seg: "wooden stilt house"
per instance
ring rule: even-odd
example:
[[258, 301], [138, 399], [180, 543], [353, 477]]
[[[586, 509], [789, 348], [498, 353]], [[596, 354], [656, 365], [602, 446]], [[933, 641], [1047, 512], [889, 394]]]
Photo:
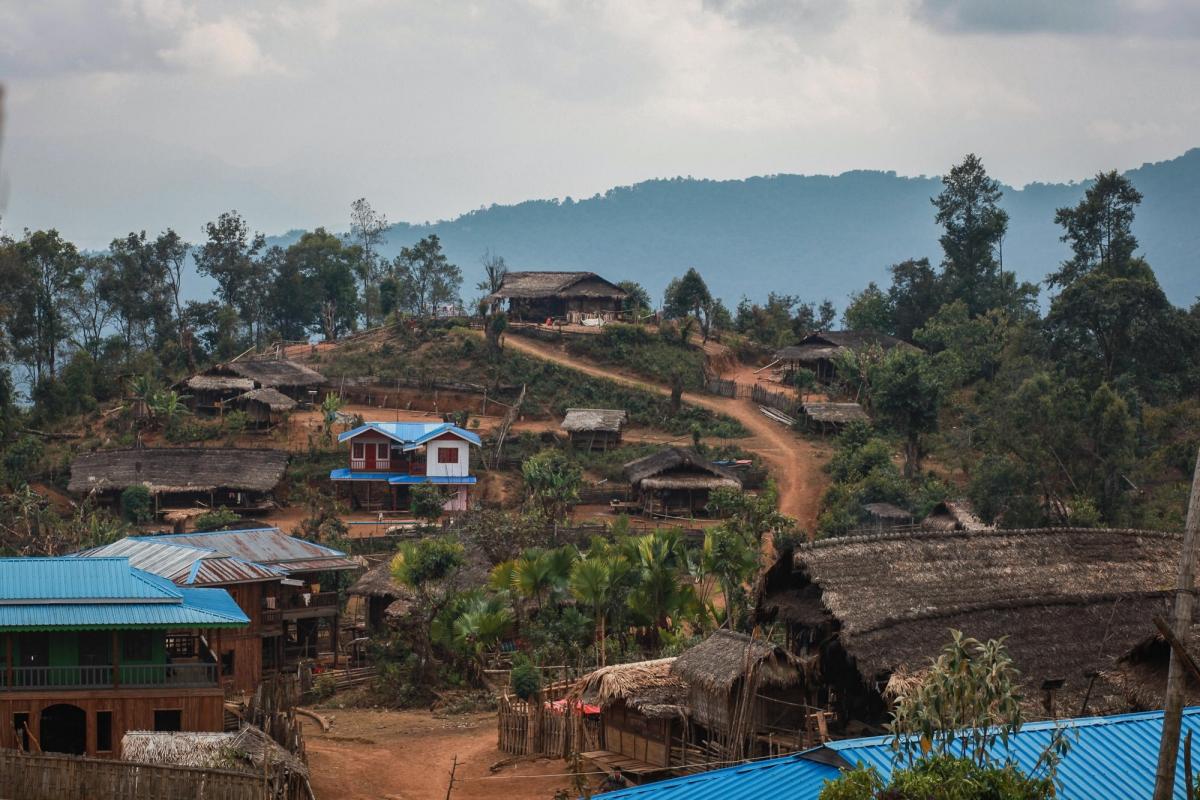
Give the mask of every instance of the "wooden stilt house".
[[589, 450], [607, 450], [621, 445], [622, 431], [627, 421], [627, 413], [623, 410], [609, 409], [569, 408], [560, 427], [568, 433], [572, 445]]
[[645, 514], [658, 516], [691, 517], [705, 513], [711, 491], [720, 488], [742, 488], [742, 480], [728, 470], [704, 458], [691, 448], [668, 447], [659, 452], [623, 465], [624, 473], [629, 482], [637, 504]]

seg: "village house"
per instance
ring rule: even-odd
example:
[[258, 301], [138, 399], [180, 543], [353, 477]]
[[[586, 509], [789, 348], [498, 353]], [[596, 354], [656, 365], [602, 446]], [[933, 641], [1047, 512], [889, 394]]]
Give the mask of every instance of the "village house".
[[831, 382], [836, 374], [835, 360], [839, 353], [846, 351], [863, 352], [875, 346], [886, 352], [898, 347], [917, 351], [916, 347], [893, 336], [867, 331], [832, 331], [809, 334], [795, 345], [785, 347], [776, 352], [775, 357], [785, 374], [792, 373], [803, 367], [812, 370], [820, 382]]
[[[1003, 638], [1025, 685], [1025, 714], [1030, 718], [1109, 713], [1136, 708], [1134, 680], [1155, 672], [1153, 650], [1145, 647], [1155, 614], [1167, 615], [1166, 589], [1173, 585], [1181, 540], [1178, 534], [1147, 531], [1091, 529], [919, 531], [828, 539], [797, 547], [791, 558], [778, 561], [764, 577], [758, 604], [758, 622], [784, 626], [793, 653], [818, 662], [813, 674], [820, 676], [805, 702], [832, 712], [838, 731], [877, 731], [888, 718], [892, 697], [921, 674], [948, 641], [951, 628], [980, 640]], [[1165, 666], [1165, 647], [1158, 650]]]
[[257, 389], [271, 389], [299, 403], [311, 404], [316, 401], [319, 391], [325, 380], [321, 374], [300, 363], [282, 359], [253, 358], [235, 360], [213, 366], [182, 381], [180, 388], [185, 391], [191, 408], [197, 412], [220, 413], [235, 405], [235, 399], [244, 404], [254, 400], [245, 396]]
[[643, 514], [691, 518], [705, 513], [711, 491], [721, 488], [742, 489], [742, 481], [729, 470], [704, 458], [692, 448], [668, 447], [658, 452], [625, 464], [622, 470], [630, 485], [635, 505]]
[[444, 506], [445, 511], [464, 511], [468, 509], [469, 491], [478, 479], [470, 473], [470, 447], [482, 447], [479, 435], [449, 423], [369, 422], [339, 435], [338, 440], [350, 444], [349, 467], [331, 470], [330, 478], [338, 489], [339, 496], [354, 508], [372, 511], [402, 511], [410, 508], [410, 489], [417, 485], [433, 485], [443, 487], [448, 496]]
[[416, 597], [412, 590], [396, 581], [393, 576], [390, 556], [370, 568], [346, 591], [350, 597], [358, 598], [362, 605], [362, 614], [366, 633], [377, 633], [385, 629], [390, 622], [405, 617]]
[[921, 522], [921, 527], [930, 530], [955, 531], [973, 531], [988, 530], [995, 527], [984, 522], [976, 515], [970, 501], [961, 500], [946, 500], [937, 504]]
[[220, 656], [225, 685], [239, 694], [253, 691], [267, 674], [294, 669], [299, 660], [317, 657], [320, 652], [331, 652], [337, 664], [341, 601], [338, 591], [321, 586], [322, 576], [359, 569], [357, 564], [340, 551], [284, 534], [276, 528], [130, 537], [78, 554], [91, 558], [124, 557], [135, 567], [165, 578], [180, 587], [218, 587], [227, 591], [248, 619], [248, 626], [224, 636], [211, 649]]
[[79, 455], [72, 463], [68, 490], [75, 495], [94, 495], [102, 504], [117, 505], [124, 490], [135, 485], [145, 486], [153, 498], [155, 514], [161, 514], [173, 510], [201, 507], [210, 509], [223, 507], [243, 513], [269, 510], [275, 507], [273, 491], [283, 478], [288, 458], [286, 451], [269, 449], [187, 447], [183, 448], [146, 448], [103, 450]]
[[627, 411], [617, 409], [568, 408], [561, 424], [562, 430], [566, 431], [573, 446], [591, 450], [606, 450], [620, 446], [622, 439], [622, 431], [628, 419]]
[[861, 405], [855, 402], [839, 402], [811, 401], [801, 404], [801, 415], [807, 429], [811, 432], [826, 435], [840, 433], [847, 425], [857, 422], [869, 424], [871, 419]]
[[592, 272], [540, 271], [522, 271], [506, 273], [499, 289], [485, 299], [488, 303], [508, 302], [508, 312], [514, 319], [541, 322], [549, 320], [580, 323], [587, 319], [613, 320], [620, 317], [627, 292], [609, 281]]
[[59, 558], [0, 558], [0, 632], [5, 660], [0, 677], [0, 748], [17, 748], [102, 757], [120, 757], [121, 738], [130, 730], [175, 731], [222, 731], [224, 719], [222, 666], [214, 651], [222, 636], [247, 627], [249, 620], [226, 590], [214, 588], [183, 588], [151, 573], [132, 567], [127, 558]]

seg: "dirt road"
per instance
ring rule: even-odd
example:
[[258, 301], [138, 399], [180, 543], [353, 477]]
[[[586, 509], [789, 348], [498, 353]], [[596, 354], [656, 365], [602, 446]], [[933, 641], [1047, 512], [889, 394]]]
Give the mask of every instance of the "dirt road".
[[331, 731], [323, 734], [315, 724], [305, 721], [304, 735], [314, 791], [318, 800], [442, 800], [446, 797], [452, 760], [457, 756], [458, 764], [452, 796], [455, 800], [480, 800], [504, 797], [508, 800], [548, 800], [559, 789], [570, 789], [570, 779], [561, 775], [567, 770], [565, 761], [545, 759], [521, 760], [492, 771], [491, 766], [509, 757], [497, 749], [496, 719], [494, 714], [472, 714], [441, 717], [422, 711], [346, 710], [321, 710], [332, 722]]
[[[768, 465], [777, 483], [780, 494], [780, 511], [798, 520], [802, 528], [811, 533], [815, 528], [820, 495], [828, 480], [821, 467], [830, 454], [830, 447], [800, 437], [780, 424], [769, 419], [749, 399], [737, 399], [691, 393], [685, 393], [684, 402], [724, 414], [737, 420], [752, 433], [750, 437], [737, 441], [741, 447], [760, 456]], [[550, 361], [593, 376], [662, 395], [670, 395], [668, 388], [610, 366], [601, 366], [572, 356], [553, 344], [511, 335], [505, 338], [505, 345], [525, 354]], [[721, 376], [751, 383], [757, 380], [751, 367], [740, 367]]]

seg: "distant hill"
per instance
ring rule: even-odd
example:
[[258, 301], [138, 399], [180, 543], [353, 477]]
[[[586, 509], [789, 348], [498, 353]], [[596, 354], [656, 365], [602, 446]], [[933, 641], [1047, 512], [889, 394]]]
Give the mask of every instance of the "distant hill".
[[[941, 258], [930, 198], [940, 190], [940, 179], [901, 177], [892, 172], [854, 171], [835, 176], [779, 175], [724, 181], [679, 178], [647, 181], [582, 200], [538, 200], [477, 210], [451, 220], [424, 225], [398, 224], [390, 229], [385, 252], [392, 255], [430, 232], [440, 235], [449, 258], [465, 270], [464, 300], [476, 296], [473, 286], [481, 278], [480, 257], [487, 250], [503, 256], [513, 269], [588, 269], [614, 280], [634, 279], [646, 286], [657, 300], [668, 281], [692, 265], [700, 270], [713, 290], [733, 307], [742, 295], [761, 300], [770, 291], [797, 295], [808, 302], [829, 298], [842, 308], [848, 294], [873, 280], [887, 284], [887, 266], [910, 257]], [[1172, 160], [1144, 165], [1127, 173], [1145, 197], [1135, 227], [1142, 251], [1175, 304], [1190, 305], [1200, 293], [1200, 147]], [[1042, 280], [1068, 253], [1052, 220], [1056, 208], [1077, 203], [1088, 183], [1032, 184], [1018, 190], [1006, 186], [1003, 203], [1011, 218], [1003, 254], [1005, 268], [1032, 282]], [[272, 241], [286, 245], [300, 234], [294, 231]]]

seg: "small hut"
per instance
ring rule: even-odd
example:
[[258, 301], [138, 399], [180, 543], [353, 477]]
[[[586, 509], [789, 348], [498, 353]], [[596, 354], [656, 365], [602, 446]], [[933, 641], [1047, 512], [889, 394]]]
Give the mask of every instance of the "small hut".
[[252, 358], [235, 360], [213, 366], [201, 373], [188, 378], [180, 384], [188, 394], [193, 411], [221, 412], [233, 401], [256, 389], [271, 389], [300, 403], [313, 401], [325, 379], [321, 374], [302, 364], [288, 360]]
[[880, 502], [863, 504], [863, 508], [868, 516], [868, 526], [878, 531], [912, 525], [914, 520], [912, 513], [892, 503]]
[[742, 758], [761, 752], [760, 746], [775, 744], [792, 749], [798, 748], [808, 721], [802, 695], [789, 690], [799, 687], [803, 680], [802, 662], [781, 646], [737, 632], [722, 629], [715, 632], [700, 644], [686, 651], [675, 660], [670, 672], [688, 684], [688, 703], [692, 723], [706, 729], [708, 742], [717, 742], [728, 758]]
[[975, 514], [968, 500], [947, 500], [938, 503], [926, 517], [921, 521], [921, 527], [928, 530], [943, 531], [981, 531], [994, 529], [994, 527], [985, 523]]
[[274, 388], [261, 388], [250, 390], [236, 397], [230, 402], [236, 408], [244, 412], [256, 428], [270, 428], [282, 422], [287, 414], [297, 407], [297, 402]]
[[607, 450], [611, 447], [617, 447], [621, 445], [622, 431], [628, 419], [627, 411], [615, 409], [569, 408], [561, 425], [562, 429], [567, 432], [573, 445], [591, 450]]
[[549, 319], [578, 323], [586, 318], [615, 319], [620, 316], [627, 292], [611, 282], [591, 272], [543, 271], [519, 271], [506, 273], [499, 289], [485, 299], [492, 304], [507, 299], [509, 313], [512, 317], [540, 322]]
[[349, 589], [347, 593], [352, 597], [362, 598], [366, 607], [366, 622], [368, 631], [378, 631], [386, 628], [390, 619], [397, 619], [407, 615], [414, 597], [411, 590], [397, 582], [392, 574], [390, 558], [386, 558], [362, 575]]
[[870, 419], [866, 412], [858, 403], [848, 402], [809, 402], [802, 405], [802, 413], [807, 427], [810, 431], [817, 432], [823, 435], [840, 432], [846, 425], [855, 422], [869, 423]]
[[230, 400], [254, 389], [256, 384], [252, 379], [224, 374], [196, 374], [182, 381], [182, 388], [193, 412], [206, 412], [219, 413]]
[[811, 369], [821, 382], [831, 382], [836, 376], [835, 360], [839, 354], [846, 351], [861, 352], [874, 347], [886, 352], [898, 347], [913, 350], [919, 350], [915, 346], [893, 336], [867, 331], [831, 331], [811, 334], [797, 344], [780, 349], [774, 356], [786, 374], [801, 368]]
[[309, 782], [310, 772], [304, 761], [277, 743], [260, 729], [250, 724], [235, 732], [181, 732], [129, 731], [122, 738], [121, 750], [122, 760], [144, 764], [178, 766], [249, 773], [262, 777], [269, 784], [267, 797], [314, 798]]
[[667, 516], [694, 517], [698, 513], [705, 513], [711, 491], [721, 488], [742, 489], [742, 480], [725, 468], [705, 459], [692, 448], [669, 447], [650, 455], [625, 464], [623, 470], [638, 505], [644, 514]]
[[673, 657], [654, 660], [602, 667], [585, 676], [576, 683], [568, 697], [568, 702], [583, 709], [593, 705], [600, 709], [603, 750], [581, 754], [593, 764], [606, 772], [621, 772], [637, 780], [652, 776], [661, 778], [666, 770], [685, 764], [687, 753], [685, 746], [687, 684], [672, 672]]

